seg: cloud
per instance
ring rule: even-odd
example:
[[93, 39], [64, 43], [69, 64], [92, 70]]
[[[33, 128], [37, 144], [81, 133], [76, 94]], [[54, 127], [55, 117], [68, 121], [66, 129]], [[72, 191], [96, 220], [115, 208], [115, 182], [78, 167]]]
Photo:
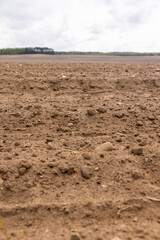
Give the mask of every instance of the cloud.
[[160, 51], [160, 34], [158, 30], [160, 19], [160, 1], [158, 0], [101, 0], [67, 0], [69, 1], [61, 0], [33, 0], [14, 0], [14, 5], [12, 0], [0, 0], [0, 48], [6, 47], [45, 46], [52, 47], [56, 50], [104, 51]]

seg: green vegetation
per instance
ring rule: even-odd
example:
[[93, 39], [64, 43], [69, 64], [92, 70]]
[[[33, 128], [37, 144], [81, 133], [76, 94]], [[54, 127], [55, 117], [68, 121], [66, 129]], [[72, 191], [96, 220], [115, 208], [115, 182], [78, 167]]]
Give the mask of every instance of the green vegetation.
[[25, 48], [6, 48], [0, 49], [0, 55], [10, 55], [27, 54], [47, 54], [64, 55], [101, 55], [118, 56], [160, 56], [160, 53], [152, 53], [128, 52], [90, 52], [72, 51], [54, 51], [53, 49], [47, 48], [34, 48], [29, 47]]
[[33, 54], [35, 53], [34, 48], [3, 48], [5, 49], [0, 49], [0, 55], [11, 55], [26, 54]]

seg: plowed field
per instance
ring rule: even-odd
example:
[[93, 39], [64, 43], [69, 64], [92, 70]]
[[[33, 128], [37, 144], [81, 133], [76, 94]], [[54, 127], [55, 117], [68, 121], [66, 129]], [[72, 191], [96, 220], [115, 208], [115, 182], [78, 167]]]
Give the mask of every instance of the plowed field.
[[[160, 239], [160, 64], [116, 63], [96, 63], [0, 63], [0, 199], [0, 214], [8, 236], [10, 240], [24, 239], [35, 240], [78, 240], [82, 239], [93, 240], [121, 240]], [[3, 230], [0, 224], [0, 240], [6, 240]]]

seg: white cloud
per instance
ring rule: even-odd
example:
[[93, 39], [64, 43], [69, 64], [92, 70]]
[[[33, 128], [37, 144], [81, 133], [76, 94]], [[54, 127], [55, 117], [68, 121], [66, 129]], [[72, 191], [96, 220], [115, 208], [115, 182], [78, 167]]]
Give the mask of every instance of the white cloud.
[[46, 1], [38, 0], [13, 0], [0, 0], [0, 48], [7, 47], [44, 46], [52, 47], [56, 50], [69, 50], [92, 51], [160, 51], [160, 34], [158, 30], [160, 19], [160, 0], [154, 0], [84, 0], [44, 0]]

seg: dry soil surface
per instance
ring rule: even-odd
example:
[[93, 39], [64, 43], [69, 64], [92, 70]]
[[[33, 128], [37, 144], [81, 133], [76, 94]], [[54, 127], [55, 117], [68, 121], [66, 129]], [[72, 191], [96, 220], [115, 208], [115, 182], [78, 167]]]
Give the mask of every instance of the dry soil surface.
[[[126, 64], [92, 63], [41, 63], [37, 64], [15, 63], [0, 63], [0, 204], [0, 215], [10, 240], [24, 239], [39, 240], [134, 240], [144, 239], [151, 240], [160, 240], [160, 64]], [[0, 240], [6, 240], [2, 228], [0, 220]]]
[[72, 62], [81, 63], [79, 62], [85, 63], [94, 62], [94, 63], [98, 62], [115, 63], [160, 63], [160, 56], [115, 56], [95, 55], [57, 55], [33, 54], [29, 54], [27, 55], [1, 55], [0, 58], [0, 62], [20, 62], [33, 63], [37, 62], [42, 63], [51, 63], [55, 62], [60, 63], [65, 62], [72, 63]]

